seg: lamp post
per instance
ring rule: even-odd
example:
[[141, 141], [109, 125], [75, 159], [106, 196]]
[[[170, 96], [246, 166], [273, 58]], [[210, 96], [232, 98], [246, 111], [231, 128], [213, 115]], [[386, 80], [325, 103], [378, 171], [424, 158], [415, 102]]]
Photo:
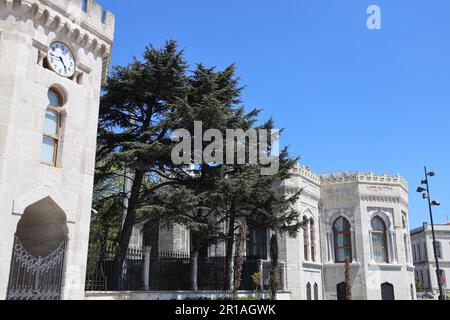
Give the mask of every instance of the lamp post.
[[417, 189], [417, 193], [422, 193], [424, 199], [428, 200], [430, 219], [432, 231], [433, 245], [434, 256], [436, 265], [436, 272], [439, 290], [439, 300], [445, 300], [445, 297], [443, 293], [442, 282], [441, 271], [440, 271], [438, 255], [437, 256], [436, 242], [434, 226], [432, 210], [432, 206], [440, 206], [440, 202], [436, 200], [431, 200], [429, 184], [429, 177], [433, 177], [436, 175], [435, 172], [428, 172], [425, 166], [425, 180], [422, 180], [422, 186]]

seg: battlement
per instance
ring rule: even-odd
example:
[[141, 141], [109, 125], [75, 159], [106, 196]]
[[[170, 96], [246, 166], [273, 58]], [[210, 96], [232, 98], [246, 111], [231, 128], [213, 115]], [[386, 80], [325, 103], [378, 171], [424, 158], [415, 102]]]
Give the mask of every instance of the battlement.
[[312, 171], [308, 166], [298, 165], [294, 167], [293, 172], [299, 174], [303, 177], [319, 185], [321, 181], [321, 179], [320, 175], [317, 174]]
[[103, 11], [100, 5], [94, 0], [0, 0], [0, 8], [4, 7], [8, 10], [23, 10], [27, 11], [31, 10], [33, 16], [37, 16], [41, 12], [50, 16], [52, 16], [50, 10], [66, 18], [73, 23], [77, 23], [106, 42], [112, 43], [114, 37], [115, 21], [114, 15], [108, 11]]
[[72, 15], [80, 17], [82, 22], [92, 27], [109, 38], [113, 38], [115, 25], [115, 18], [113, 14], [109, 11], [103, 11], [101, 6], [94, 0], [38, 0], [42, 3], [50, 6], [54, 5], [62, 9]]
[[20, 12], [25, 19], [31, 19], [45, 28], [54, 32], [60, 36], [70, 40], [74, 43], [98, 56], [102, 57], [103, 63], [102, 80], [105, 81], [109, 66], [110, 56], [114, 38], [115, 22], [115, 17], [111, 12], [107, 11], [103, 12], [101, 6], [93, 0], [0, 0], [0, 11]]
[[321, 174], [321, 184], [324, 185], [331, 184], [352, 182], [373, 183], [388, 184], [395, 185], [399, 185], [408, 191], [408, 185], [406, 180], [399, 174], [392, 176], [385, 173], [381, 175], [378, 175], [374, 173], [347, 172], [346, 172], [340, 172], [342, 173]]

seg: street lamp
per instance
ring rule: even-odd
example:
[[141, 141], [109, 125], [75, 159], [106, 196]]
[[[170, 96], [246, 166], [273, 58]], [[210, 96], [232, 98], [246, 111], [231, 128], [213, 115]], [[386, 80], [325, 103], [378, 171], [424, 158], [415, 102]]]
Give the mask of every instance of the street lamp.
[[425, 166], [425, 180], [421, 180], [422, 186], [417, 189], [417, 193], [422, 193], [424, 199], [428, 200], [429, 209], [432, 231], [433, 243], [433, 247], [436, 266], [436, 272], [439, 290], [439, 300], [445, 300], [445, 297], [443, 293], [441, 273], [439, 265], [439, 260], [437, 254], [435, 234], [433, 218], [432, 209], [433, 206], [440, 206], [440, 202], [436, 200], [431, 201], [429, 182], [428, 178], [436, 176], [436, 173], [432, 171], [427, 173], [427, 169]]

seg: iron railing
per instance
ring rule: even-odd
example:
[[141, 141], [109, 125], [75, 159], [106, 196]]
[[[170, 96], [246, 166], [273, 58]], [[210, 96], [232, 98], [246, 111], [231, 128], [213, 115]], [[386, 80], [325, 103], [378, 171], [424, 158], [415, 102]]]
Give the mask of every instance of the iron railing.
[[[198, 257], [197, 262], [197, 268], [193, 268], [194, 259], [189, 254], [181, 252], [161, 252], [151, 251], [148, 271], [144, 270], [145, 266], [145, 257], [143, 249], [128, 249], [122, 275], [119, 282], [118, 288], [114, 288], [111, 281], [115, 267], [116, 247], [101, 248], [91, 246], [89, 252], [85, 291], [142, 291], [146, 289], [153, 291], [184, 291], [193, 289], [191, 271], [197, 269], [197, 289], [201, 291], [225, 291], [229, 289], [229, 284], [227, 280], [227, 261], [225, 257]], [[259, 257], [244, 257], [242, 270], [240, 290], [253, 291], [257, 289], [252, 279], [252, 275], [263, 270], [263, 290], [268, 290], [271, 266], [270, 261], [261, 261]], [[148, 272], [148, 287], [145, 289], [144, 272]]]

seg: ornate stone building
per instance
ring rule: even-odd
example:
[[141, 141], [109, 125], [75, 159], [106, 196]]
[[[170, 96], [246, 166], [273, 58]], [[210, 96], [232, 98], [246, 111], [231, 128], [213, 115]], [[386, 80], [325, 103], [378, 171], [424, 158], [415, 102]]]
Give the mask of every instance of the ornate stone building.
[[[279, 259], [284, 270], [284, 289], [293, 299], [306, 300], [332, 300], [345, 298], [345, 273], [344, 264], [347, 257], [350, 261], [352, 292], [352, 298], [356, 300], [376, 300], [387, 299], [410, 300], [416, 298], [414, 272], [409, 233], [408, 214], [408, 187], [406, 181], [398, 175], [394, 176], [357, 173], [348, 173], [321, 175], [312, 172], [308, 167], [298, 166], [295, 170], [293, 178], [284, 182], [281, 187], [289, 194], [302, 189], [302, 194], [297, 204], [297, 209], [307, 223], [296, 238], [282, 237], [279, 242]], [[161, 228], [153, 228], [151, 233], [144, 224], [134, 228], [132, 246], [139, 246], [143, 244], [152, 245], [162, 250], [178, 250], [189, 253], [190, 249], [189, 231], [182, 226], [175, 226], [171, 229]], [[269, 259], [270, 230], [250, 228], [249, 240], [247, 246], [247, 254]], [[206, 254], [210, 256], [219, 256], [224, 254], [224, 244], [209, 246]]]
[[100, 89], [108, 68], [114, 32], [114, 16], [109, 12], [103, 12], [100, 6], [92, 0], [1, 0], [0, 5], [0, 244], [0, 299], [59, 299], [83, 299], [92, 197]]
[[[415, 267], [415, 278], [421, 285], [423, 292], [428, 292], [437, 300], [439, 296], [439, 290], [433, 246], [433, 241], [431, 225], [425, 222], [422, 227], [411, 230], [412, 249], [413, 253], [412, 255]], [[450, 294], [450, 286], [448, 283], [448, 277], [450, 274], [450, 223], [445, 224], [435, 224], [436, 250], [436, 254], [438, 258], [443, 289], [446, 294]]]

